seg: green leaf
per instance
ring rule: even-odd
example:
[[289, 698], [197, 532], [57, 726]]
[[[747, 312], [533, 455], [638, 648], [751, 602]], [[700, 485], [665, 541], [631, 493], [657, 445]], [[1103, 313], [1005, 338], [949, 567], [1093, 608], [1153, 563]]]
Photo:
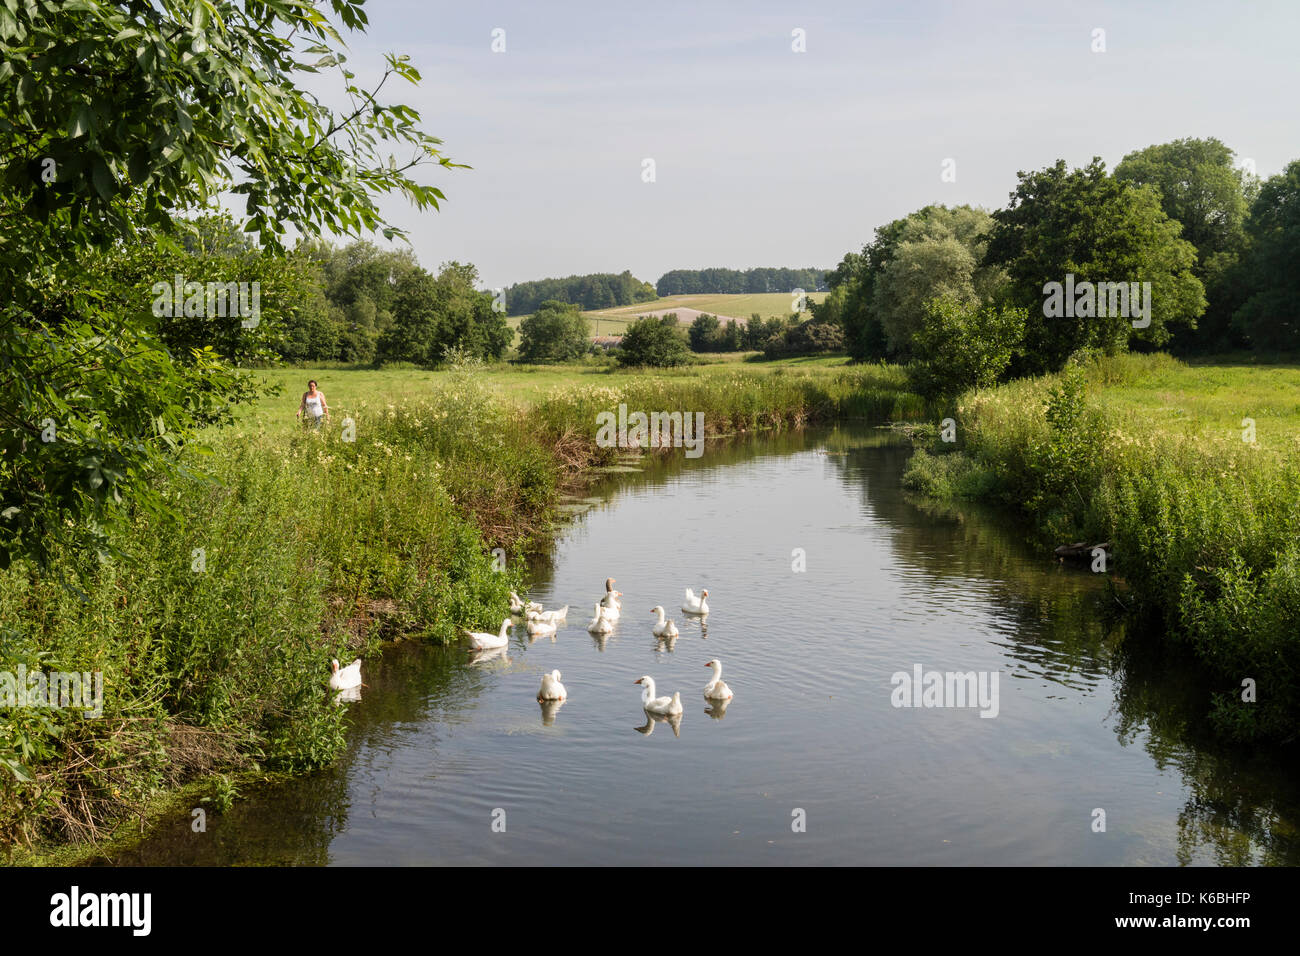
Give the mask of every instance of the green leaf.
[[83, 103], [77, 109], [68, 124], [68, 136], [74, 139], [86, 135], [91, 131], [95, 118], [95, 113], [90, 105]]

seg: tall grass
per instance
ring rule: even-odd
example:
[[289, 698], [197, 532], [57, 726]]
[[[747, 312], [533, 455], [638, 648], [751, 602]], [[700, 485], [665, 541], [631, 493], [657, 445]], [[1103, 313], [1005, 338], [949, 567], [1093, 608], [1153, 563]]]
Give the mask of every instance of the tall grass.
[[[1276, 423], [1263, 440], [1244, 442], [1239, 409], [1215, 423], [1189, 423], [1168, 411], [1169, 392], [1150, 388], [1146, 400], [1165, 411], [1161, 416], [1131, 399], [1111, 401], [1110, 390], [1185, 372], [1190, 380], [1196, 373], [1166, 356], [1123, 356], [1074, 366], [1059, 375], [968, 393], [959, 400], [957, 453], [943, 454], [941, 445], [917, 453], [904, 479], [908, 488], [937, 496], [994, 499], [1031, 515], [1046, 543], [1111, 541], [1113, 569], [1126, 582], [1129, 601], [1159, 617], [1165, 633], [1201, 662], [1217, 688], [1211, 706], [1211, 725], [1226, 738], [1244, 740], [1292, 740], [1300, 729], [1300, 442], [1289, 423], [1286, 392], [1270, 406], [1258, 405], [1260, 420]], [[1254, 683], [1256, 700], [1244, 700], [1246, 680]]]

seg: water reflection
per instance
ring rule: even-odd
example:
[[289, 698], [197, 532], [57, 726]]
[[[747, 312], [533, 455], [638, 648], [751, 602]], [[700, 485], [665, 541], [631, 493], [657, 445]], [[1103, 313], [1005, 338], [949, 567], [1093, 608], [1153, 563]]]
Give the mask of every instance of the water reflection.
[[469, 651], [468, 663], [472, 665], [482, 665], [495, 663], [505, 665], [510, 663], [507, 646]]
[[543, 727], [554, 726], [556, 716], [559, 710], [566, 701], [551, 699], [538, 701], [540, 707]]
[[732, 699], [722, 700], [708, 700], [707, 705], [704, 712], [713, 719], [720, 720], [724, 718]]
[[647, 723], [633, 728], [639, 733], [645, 736], [651, 735], [657, 724], [667, 724], [672, 730], [675, 737], [680, 737], [680, 728], [684, 714], [666, 715], [653, 713], [649, 711], [643, 711]]

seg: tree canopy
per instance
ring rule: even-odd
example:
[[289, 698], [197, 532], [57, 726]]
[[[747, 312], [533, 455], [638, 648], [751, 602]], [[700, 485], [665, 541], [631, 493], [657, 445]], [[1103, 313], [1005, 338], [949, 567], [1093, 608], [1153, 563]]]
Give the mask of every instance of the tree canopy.
[[[1169, 341], [1169, 327], [1181, 322], [1192, 326], [1205, 307], [1204, 287], [1192, 272], [1196, 249], [1179, 235], [1182, 227], [1162, 210], [1158, 190], [1109, 176], [1100, 158], [1074, 171], [1062, 161], [1037, 172], [1023, 173], [1007, 207], [995, 212], [985, 263], [1004, 268], [1009, 278], [1004, 297], [1007, 304], [1027, 310], [1025, 341], [1012, 367], [1018, 373], [1059, 370], [1072, 352], [1085, 347], [1114, 351], [1129, 348], [1130, 340], [1156, 347]], [[1064, 315], [1047, 316], [1048, 283], [1082, 288], [1084, 283], [1139, 283], [1139, 289], [1149, 288], [1150, 315], [1136, 320], [1127, 315], [1069, 308]]]
[[519, 355], [522, 360], [532, 363], [563, 361], [580, 357], [590, 351], [592, 345], [587, 321], [578, 306], [552, 300], [543, 302], [534, 314], [522, 320], [519, 328], [520, 336]]
[[[258, 326], [169, 349], [169, 317], [154, 316], [146, 284], [119, 276], [101, 255], [116, 247], [128, 261], [195, 229], [186, 222], [225, 192], [244, 199], [245, 230], [269, 252], [281, 252], [286, 231], [401, 234], [380, 212], [379, 195], [402, 195], [420, 209], [437, 208], [443, 193], [412, 178], [417, 166], [456, 166], [420, 126], [417, 111], [377, 96], [390, 77], [415, 82], [420, 76], [404, 56], [389, 55], [380, 79], [369, 89], [348, 69], [340, 30], [364, 30], [363, 0], [332, 0], [329, 4], [198, 2], [187, 4], [77, 0], [67, 3], [5, 3], [0, 12], [0, 171], [5, 187], [0, 203], [0, 566], [24, 555], [42, 559], [53, 541], [72, 535], [106, 549], [109, 527], [126, 519], [127, 506], [167, 514], [149, 478], [154, 472], [178, 467], [175, 451], [192, 440], [197, 428], [228, 419], [234, 406], [253, 395], [251, 383], [232, 367], [246, 347], [240, 335], [269, 336]], [[302, 84], [317, 85], [324, 70], [335, 74], [350, 105], [336, 112]]]

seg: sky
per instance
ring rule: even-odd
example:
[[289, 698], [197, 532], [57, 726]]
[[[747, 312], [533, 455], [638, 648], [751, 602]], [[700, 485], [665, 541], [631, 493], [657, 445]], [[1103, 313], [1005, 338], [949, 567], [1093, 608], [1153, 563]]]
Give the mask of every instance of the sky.
[[[359, 81], [377, 81], [385, 52], [408, 53], [424, 80], [392, 87], [392, 98], [419, 110], [424, 130], [442, 139], [447, 155], [473, 169], [428, 169], [416, 177], [447, 194], [441, 211], [418, 212], [401, 199], [384, 199], [380, 208], [409, 234], [412, 247], [427, 269], [452, 259], [476, 264], [485, 288], [551, 276], [630, 270], [650, 283], [672, 268], [830, 267], [871, 240], [876, 227], [930, 203], [1003, 206], [1020, 171], [1045, 167], [1060, 158], [1077, 167], [1100, 155], [1110, 168], [1131, 150], [1181, 137], [1218, 136], [1266, 178], [1300, 155], [1300, 4], [1292, 2], [852, 2], [840, 3], [578, 2], [442, 3], [425, 0], [368, 0], [369, 31], [345, 36]], [[345, 105], [326, 85], [316, 87], [328, 102]], [[644, 181], [646, 159], [654, 160], [654, 182]]]

